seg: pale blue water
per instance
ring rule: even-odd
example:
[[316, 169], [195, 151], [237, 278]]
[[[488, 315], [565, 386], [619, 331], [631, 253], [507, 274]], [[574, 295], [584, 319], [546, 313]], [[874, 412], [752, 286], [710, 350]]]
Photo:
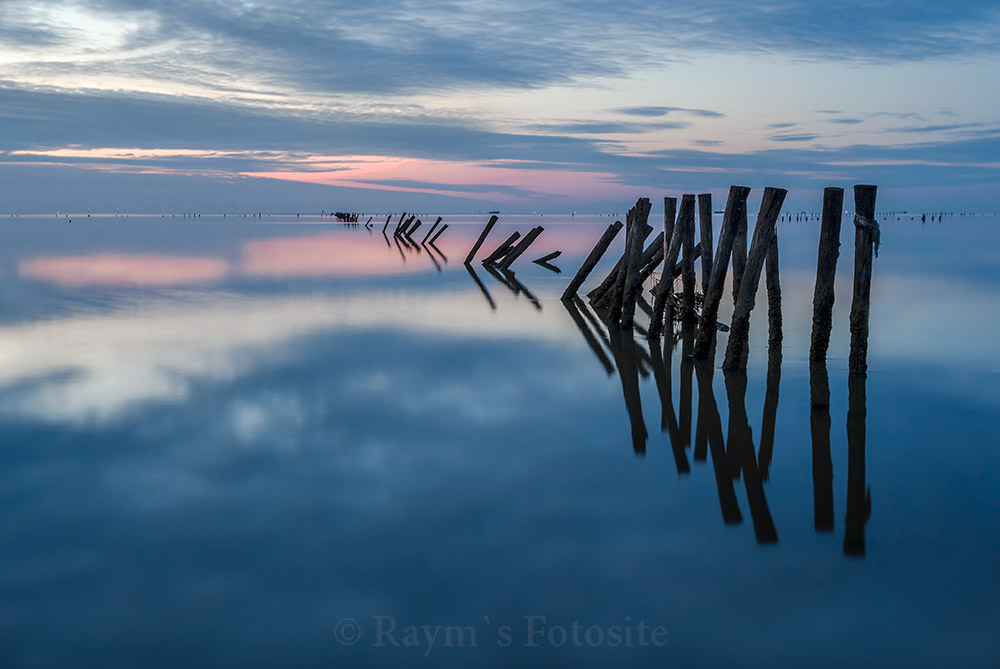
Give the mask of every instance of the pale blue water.
[[[513, 230], [547, 229], [513, 269], [534, 302], [474, 265], [489, 299], [461, 264], [487, 216], [449, 217], [438, 255], [399, 248], [375, 230], [279, 216], [262, 219], [24, 218], [0, 220], [0, 661], [2, 666], [543, 666], [913, 665], [996, 666], [1000, 659], [1000, 460], [995, 426], [1000, 402], [1000, 221], [991, 217], [945, 217], [943, 222], [883, 219], [881, 256], [875, 260], [863, 472], [871, 503], [862, 556], [844, 554], [848, 479], [847, 358], [853, 235], [845, 218], [829, 375], [831, 487], [814, 484], [814, 448], [810, 418], [808, 348], [818, 222], [779, 223], [784, 303], [784, 343], [779, 385], [767, 396], [766, 301], [761, 293], [752, 326], [745, 406], [754, 452], [727, 436], [741, 400], [715, 368], [709, 399], [678, 342], [657, 370], [658, 351], [641, 353], [623, 376], [637, 379], [642, 421], [630, 422], [615, 354], [595, 333], [604, 361], [594, 352], [557, 297], [609, 222], [607, 217], [503, 217], [485, 246], [489, 251]], [[697, 425], [716, 410], [725, 442], [721, 450], [698, 436]], [[528, 261], [561, 248], [558, 275]], [[663, 407], [656, 379], [669, 381], [671, 405]], [[764, 424], [773, 422], [773, 445], [760, 451]], [[609, 271], [609, 256], [580, 293]], [[833, 521], [831, 530], [816, 531], [817, 513]]]

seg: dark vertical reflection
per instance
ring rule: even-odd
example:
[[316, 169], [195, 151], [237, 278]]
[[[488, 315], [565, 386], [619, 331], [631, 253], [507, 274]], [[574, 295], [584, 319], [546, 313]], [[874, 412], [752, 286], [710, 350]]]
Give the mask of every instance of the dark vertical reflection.
[[431, 260], [435, 267], [439, 273], [442, 271], [442, 267], [435, 256], [434, 253], [428, 250], [428, 256]]
[[760, 444], [758, 459], [761, 475], [764, 481], [769, 480], [769, 469], [773, 451], [776, 416], [779, 398], [779, 389], [781, 373], [782, 355], [780, 346], [771, 346], [768, 352], [768, 361], [765, 396], [764, 402]]
[[513, 288], [517, 294], [524, 294], [528, 299], [539, 311], [543, 308], [538, 298], [531, 293], [515, 276], [514, 272], [507, 270], [500, 270], [504, 277]]
[[667, 336], [662, 343], [663, 348], [661, 355], [660, 340], [656, 338], [647, 341], [655, 379], [661, 404], [661, 431], [667, 431], [675, 459], [678, 474], [685, 474], [690, 472], [690, 468], [676, 419], [672, 402], [671, 360], [673, 345], [672, 336]]
[[[562, 300], [562, 304], [571, 317], [587, 343], [604, 368], [609, 376], [613, 375], [615, 370], [613, 365], [582, 315], [576, 302], [583, 303], [577, 296], [570, 300]], [[469, 265], [465, 266], [471, 271]]]
[[466, 264], [465, 267], [468, 272], [473, 279], [491, 308], [491, 310], [496, 310], [496, 305], [484, 283], [480, 279], [475, 271], [470, 264]]
[[708, 360], [695, 361], [695, 372], [698, 385], [699, 403], [699, 419], [704, 416], [706, 436], [710, 448], [722, 515], [725, 524], [737, 524], [743, 521], [733, 485], [733, 478], [729, 469], [721, 422], [712, 386], [714, 371], [714, 349]]
[[388, 248], [391, 248], [391, 243], [390, 243], [388, 235], [383, 231], [383, 233], [382, 233], [385, 240]]
[[680, 363], [680, 394], [679, 417], [679, 428], [682, 440], [682, 445], [686, 447], [691, 444], [693, 389], [693, 365], [694, 323], [686, 320], [681, 333], [682, 349], [682, 357]]
[[865, 526], [870, 515], [871, 506], [870, 493], [866, 486], [865, 473], [866, 407], [866, 379], [864, 374], [850, 374], [849, 379], [849, 398], [847, 420], [848, 454], [847, 507], [844, 543], [844, 554], [862, 556], [865, 552]]
[[728, 371], [724, 373], [730, 412], [730, 431], [728, 435], [730, 452], [735, 452], [742, 470], [747, 499], [758, 543], [776, 543], [778, 538], [764, 493], [763, 484], [753, 446], [752, 434], [745, 407], [747, 380], [745, 373], [741, 371]]
[[610, 332], [612, 349], [622, 386], [624, 398], [630, 421], [634, 451], [638, 454], [644, 455], [646, 451], [646, 443], [648, 436], [642, 414], [635, 349], [635, 342], [630, 332], [622, 332], [618, 327], [611, 327]]
[[400, 244], [398, 237], [393, 237], [393, 241], [394, 241], [404, 263], [406, 262], [406, 256]]
[[814, 526], [816, 531], [823, 532], [834, 531], [833, 469], [830, 442], [831, 420], [829, 406], [829, 380], [825, 361], [810, 361], [810, 383], [811, 405], [810, 419], [812, 439], [812, 462], [814, 497]]

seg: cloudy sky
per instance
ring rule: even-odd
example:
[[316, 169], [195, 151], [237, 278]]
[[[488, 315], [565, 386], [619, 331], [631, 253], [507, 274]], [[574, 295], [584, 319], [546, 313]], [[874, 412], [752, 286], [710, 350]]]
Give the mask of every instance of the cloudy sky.
[[0, 212], [106, 211], [165, 212], [437, 209], [441, 211], [623, 211], [635, 197], [707, 191], [723, 194], [730, 184], [788, 187], [787, 208], [817, 210], [823, 186], [877, 183], [882, 208], [994, 212], [1000, 207], [1000, 8], [996, 0], [845, 0], [830, 4], [792, 0], [619, 1], [615, 2], [523, 0], [114, 0], [94, 1], [0, 0]]

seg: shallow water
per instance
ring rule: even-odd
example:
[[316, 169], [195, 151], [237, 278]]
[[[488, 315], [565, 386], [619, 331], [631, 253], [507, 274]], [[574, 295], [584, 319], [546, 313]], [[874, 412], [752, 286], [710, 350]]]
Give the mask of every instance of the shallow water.
[[[461, 265], [487, 216], [452, 217], [436, 248], [406, 249], [374, 230], [304, 218], [19, 218], [0, 221], [0, 546], [0, 666], [287, 666], [510, 665], [829, 665], [995, 666], [1000, 659], [1000, 472], [995, 419], [1000, 403], [1000, 219], [952, 216], [926, 224], [904, 215], [882, 219], [882, 246], [875, 264], [866, 398], [849, 406], [847, 361], [853, 234], [845, 217], [828, 373], [830, 392], [828, 449], [824, 414], [810, 411], [808, 352], [818, 221], [779, 222], [784, 335], [780, 364], [767, 351], [766, 298], [761, 290], [753, 318], [745, 389], [718, 369], [727, 335], [721, 333], [715, 367], [693, 369], [681, 332], [664, 350], [619, 341], [580, 313], [583, 331], [557, 297], [612, 217], [504, 216], [485, 246], [490, 250], [515, 229], [547, 228], [507, 279]], [[582, 292], [605, 276], [622, 244], [621, 235]], [[557, 274], [529, 260], [558, 249]], [[848, 409], [865, 435], [848, 449]], [[726, 296], [719, 317], [727, 322], [733, 302]]]

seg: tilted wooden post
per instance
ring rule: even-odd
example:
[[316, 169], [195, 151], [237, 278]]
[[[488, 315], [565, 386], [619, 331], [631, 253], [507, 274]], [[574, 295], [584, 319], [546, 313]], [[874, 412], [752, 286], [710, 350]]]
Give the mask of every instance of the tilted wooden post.
[[524, 253], [527, 249], [544, 230], [543, 226], [537, 226], [527, 233], [523, 239], [514, 246], [506, 256], [497, 266], [502, 270], [507, 270], [510, 266], [520, 255]]
[[782, 322], [781, 292], [779, 274], [778, 232], [775, 230], [769, 247], [766, 254], [765, 273], [768, 308], [768, 343], [769, 349], [777, 349], [779, 357], [783, 339]]
[[437, 227], [442, 221], [442, 217], [438, 215], [437, 219], [431, 227], [421, 242], [423, 244], [427, 243], [429, 239], [434, 232]]
[[735, 221], [736, 227], [732, 250], [733, 276], [733, 287], [732, 292], [734, 305], [742, 283], [746, 265], [748, 252], [747, 248], [748, 226], [746, 209], [744, 208], [739, 219]]
[[717, 250], [712, 265], [712, 275], [705, 296], [694, 349], [694, 358], [706, 360], [713, 349], [712, 344], [715, 337], [719, 309], [729, 264], [736, 227], [735, 221], [746, 217], [746, 201], [751, 189], [743, 186], [732, 186], [729, 193]]
[[624, 225], [620, 221], [617, 221], [613, 224], [609, 225], [602, 237], [591, 251], [587, 258], [563, 293], [562, 300], [570, 299], [575, 296], [577, 292], [607, 250], [614, 238]]
[[505, 255], [520, 237], [520, 232], [514, 231], [511, 235], [486, 258], [482, 261], [484, 265], [492, 264]]
[[[627, 265], [622, 300], [621, 327], [630, 332], [634, 324], [634, 317], [636, 305], [636, 299], [641, 290], [642, 252], [642, 245], [638, 235], [634, 233], [630, 253], [630, 261]], [[650, 212], [651, 206], [649, 198], [640, 198], [636, 204], [636, 221], [645, 224]]]
[[750, 251], [736, 302], [723, 366], [723, 370], [744, 370], [746, 363], [746, 351], [748, 344], [750, 314], [754, 306], [759, 280], [774, 233], [774, 227], [787, 191], [782, 188], [765, 188], [756, 224]]
[[710, 280], [712, 268], [713, 235], [712, 214], [712, 197], [710, 193], [698, 194], [698, 204], [700, 228], [700, 237], [702, 280], [702, 292], [706, 294]]
[[[648, 337], [652, 339], [659, 337], [663, 331], [665, 314], [667, 301], [672, 299], [673, 271], [682, 242], [682, 227], [678, 219], [676, 224], [671, 219], [671, 236], [668, 242], [665, 236], [665, 241], [668, 245], [664, 253], [664, 264], [660, 279], [654, 291], [653, 313], [651, 317]], [[670, 220], [677, 209], [677, 198], [665, 198], [665, 205]], [[671, 330], [668, 326], [668, 335]]]
[[492, 215], [473, 247], [470, 251], [465, 260], [465, 264], [470, 264], [484, 242], [490, 232], [498, 220], [498, 216]]
[[431, 238], [428, 243], [433, 246], [436, 241], [446, 230], [449, 227], [448, 224], [444, 224], [432, 238]]
[[819, 362], [825, 361], [829, 345], [832, 322], [832, 314], [835, 298], [835, 277], [839, 251], [844, 192], [842, 188], [829, 187], [824, 190], [823, 208], [813, 303], [812, 331], [809, 357], [810, 361]]
[[877, 248], [879, 241], [879, 230], [875, 215], [876, 185], [856, 185], [854, 189], [855, 195], [855, 255], [854, 288], [850, 319], [851, 339], [849, 361], [849, 369], [852, 374], [866, 375], [867, 368], [872, 260], [873, 245]]

